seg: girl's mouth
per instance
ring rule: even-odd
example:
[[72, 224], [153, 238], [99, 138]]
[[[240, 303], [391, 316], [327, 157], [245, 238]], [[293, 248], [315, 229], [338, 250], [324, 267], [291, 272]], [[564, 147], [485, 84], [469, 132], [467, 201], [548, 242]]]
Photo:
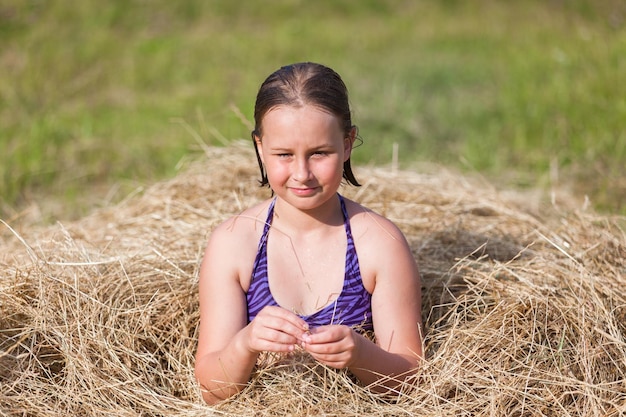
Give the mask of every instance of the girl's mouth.
[[308, 196], [316, 192], [316, 188], [290, 188], [291, 192], [296, 195], [299, 196]]

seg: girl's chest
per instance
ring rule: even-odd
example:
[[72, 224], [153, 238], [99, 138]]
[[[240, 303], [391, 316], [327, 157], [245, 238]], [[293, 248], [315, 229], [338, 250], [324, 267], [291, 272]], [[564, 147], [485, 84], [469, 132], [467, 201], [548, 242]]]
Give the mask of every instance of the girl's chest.
[[305, 242], [288, 239], [269, 239], [267, 249], [267, 271], [270, 290], [277, 303], [281, 306], [302, 315], [309, 315], [321, 309], [338, 298], [341, 293], [344, 284], [347, 243], [345, 234], [340, 235], [336, 234], [325, 239], [310, 239]]

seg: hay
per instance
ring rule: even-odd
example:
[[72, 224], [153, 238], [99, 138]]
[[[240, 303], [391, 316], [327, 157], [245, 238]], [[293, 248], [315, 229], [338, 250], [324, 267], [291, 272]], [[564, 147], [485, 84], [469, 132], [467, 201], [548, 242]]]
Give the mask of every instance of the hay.
[[267, 196], [267, 190], [257, 189], [254, 157], [247, 146], [236, 145], [223, 149], [207, 149], [207, 159], [169, 182], [159, 183], [124, 202], [70, 224], [12, 230], [8, 223], [0, 226], [0, 414], [15, 416], [82, 416], [309, 415], [544, 416], [614, 416], [626, 414], [626, 241], [622, 219], [546, 204], [537, 197], [513, 192], [506, 196], [485, 183], [442, 172], [432, 175], [364, 168], [356, 171], [364, 186], [342, 192], [394, 220], [405, 233], [422, 269], [426, 359], [423, 367], [392, 398], [377, 396], [353, 383], [346, 373], [313, 364], [303, 353], [291, 358], [269, 358], [260, 364], [247, 390], [215, 408], [203, 405], [193, 375], [198, 316], [196, 286], [203, 247], [212, 228], [227, 217]]

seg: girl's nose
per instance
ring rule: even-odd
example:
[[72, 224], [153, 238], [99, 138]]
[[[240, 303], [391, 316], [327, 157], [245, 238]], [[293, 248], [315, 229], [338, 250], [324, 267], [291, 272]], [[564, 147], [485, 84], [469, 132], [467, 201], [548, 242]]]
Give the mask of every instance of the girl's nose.
[[296, 181], [301, 182], [305, 182], [310, 179], [311, 173], [309, 162], [306, 158], [300, 158], [296, 160], [294, 169], [293, 173], [293, 177]]

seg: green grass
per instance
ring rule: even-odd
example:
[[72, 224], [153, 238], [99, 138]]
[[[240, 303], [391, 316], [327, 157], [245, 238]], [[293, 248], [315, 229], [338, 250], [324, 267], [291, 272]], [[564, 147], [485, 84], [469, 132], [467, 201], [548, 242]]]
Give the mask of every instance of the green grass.
[[192, 129], [208, 144], [221, 144], [223, 139], [248, 138], [249, 126], [231, 109], [236, 108], [251, 121], [255, 92], [266, 75], [285, 63], [306, 60], [325, 62], [342, 74], [351, 91], [355, 117], [365, 144], [355, 152], [356, 163], [389, 164], [393, 142], [398, 142], [404, 168], [420, 161], [431, 161], [479, 173], [511, 186], [548, 187], [551, 167], [558, 166], [563, 181], [573, 182], [577, 193], [588, 196], [600, 211], [626, 214], [626, 6], [620, 0], [518, 1], [317, 1], [234, 2], [229, 0], [195, 1], [62, 1], [6, 0], [0, 6], [0, 217], [13, 218], [32, 201], [43, 207], [62, 204], [53, 215], [67, 218], [80, 215], [100, 204], [123, 197], [131, 188], [174, 175], [180, 162], [200, 154]]

